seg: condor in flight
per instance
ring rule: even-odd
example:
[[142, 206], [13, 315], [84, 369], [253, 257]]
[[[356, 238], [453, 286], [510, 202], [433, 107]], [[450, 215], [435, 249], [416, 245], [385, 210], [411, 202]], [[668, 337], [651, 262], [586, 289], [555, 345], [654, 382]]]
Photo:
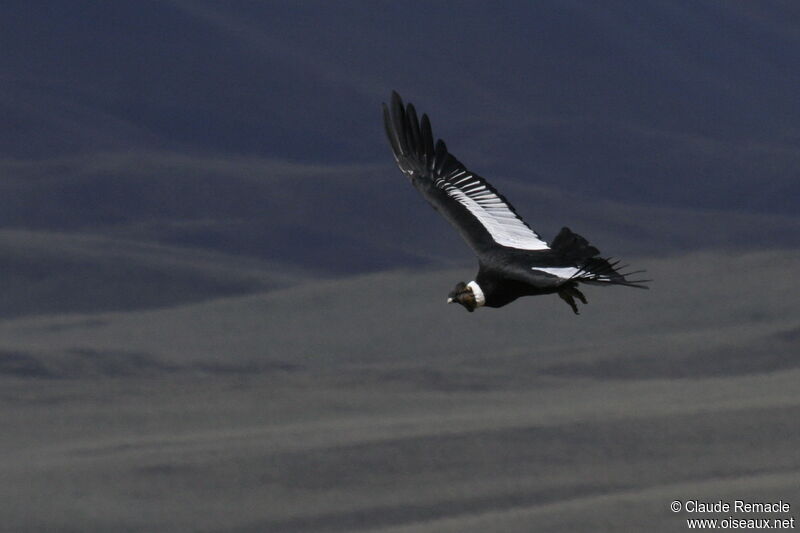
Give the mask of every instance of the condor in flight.
[[396, 161], [400, 169], [429, 203], [453, 225], [478, 256], [479, 270], [474, 281], [458, 283], [447, 299], [447, 303], [459, 303], [471, 312], [480, 306], [501, 307], [523, 296], [557, 294], [578, 314], [576, 298], [586, 305], [587, 300], [578, 287], [579, 283], [602, 285], [618, 285], [643, 288], [648, 280], [632, 280], [627, 277], [642, 271], [623, 273], [617, 264], [599, 256], [599, 250], [565, 226], [549, 245], [522, 220], [508, 201], [487, 181], [469, 170], [450, 153], [442, 140], [434, 141], [429, 119], [424, 113], [419, 121], [413, 104], [405, 106], [397, 93], [393, 91], [390, 107], [383, 103], [383, 115], [386, 132]]

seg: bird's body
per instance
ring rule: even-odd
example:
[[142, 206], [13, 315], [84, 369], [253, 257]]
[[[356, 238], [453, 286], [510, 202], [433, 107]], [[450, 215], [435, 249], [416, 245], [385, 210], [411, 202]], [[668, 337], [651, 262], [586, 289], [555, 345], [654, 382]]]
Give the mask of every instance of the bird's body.
[[523, 296], [557, 294], [578, 314], [575, 298], [586, 304], [586, 299], [578, 288], [579, 283], [643, 287], [643, 280], [630, 280], [615, 268], [616, 264], [598, 256], [600, 252], [580, 236], [564, 227], [549, 245], [520, 218], [509, 202], [486, 180], [471, 172], [448, 151], [444, 142], [439, 140], [434, 144], [430, 123], [425, 114], [419, 122], [412, 103], [405, 107], [397, 92], [392, 94], [391, 109], [384, 104], [384, 124], [397, 164], [415, 187], [439, 213], [453, 225], [478, 256], [479, 270], [475, 280], [469, 283], [459, 283], [448, 298], [448, 303], [459, 303], [470, 311], [482, 306], [501, 307]]
[[478, 274], [475, 281], [483, 293], [484, 305], [488, 307], [498, 308], [506, 305], [523, 296], [532, 296], [539, 295], [554, 294], [558, 292], [558, 288], [538, 288], [528, 283], [506, 278], [500, 273], [481, 269]]

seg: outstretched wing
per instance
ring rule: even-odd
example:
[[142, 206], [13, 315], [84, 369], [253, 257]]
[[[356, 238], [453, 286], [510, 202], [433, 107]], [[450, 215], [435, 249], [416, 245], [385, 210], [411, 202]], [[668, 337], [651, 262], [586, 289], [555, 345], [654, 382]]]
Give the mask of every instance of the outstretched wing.
[[574, 287], [576, 282], [600, 285], [620, 285], [641, 288], [647, 288], [648, 279], [633, 279], [629, 278], [644, 271], [625, 271], [627, 265], [619, 265], [620, 261], [600, 257], [600, 251], [581, 236], [564, 227], [550, 244], [552, 252], [534, 257], [523, 258], [519, 261], [513, 261], [502, 266], [504, 277], [521, 281], [540, 288]]
[[[617, 267], [620, 262], [598, 257], [594, 257], [582, 261], [577, 265], [554, 267], [532, 266], [531, 271], [532, 278], [524, 280], [538, 286], [560, 286], [571, 281], [599, 285], [620, 285], [644, 289], [648, 288], [645, 284], [652, 280], [646, 279], [630, 280], [628, 276], [643, 273], [643, 270], [625, 272], [621, 271], [628, 266]], [[547, 279], [542, 277], [543, 273]], [[534, 278], [538, 283], [533, 282]]]
[[477, 252], [483, 252], [499, 246], [525, 250], [548, 250], [548, 244], [522, 220], [508, 201], [486, 180], [470, 171], [452, 155], [447, 150], [445, 143], [441, 139], [434, 144], [429, 118], [424, 113], [419, 121], [414, 106], [410, 103], [406, 108], [397, 92], [392, 92], [391, 108], [383, 105], [384, 125], [397, 163], [402, 172], [411, 178], [413, 184], [433, 206], [457, 229], [468, 244]]

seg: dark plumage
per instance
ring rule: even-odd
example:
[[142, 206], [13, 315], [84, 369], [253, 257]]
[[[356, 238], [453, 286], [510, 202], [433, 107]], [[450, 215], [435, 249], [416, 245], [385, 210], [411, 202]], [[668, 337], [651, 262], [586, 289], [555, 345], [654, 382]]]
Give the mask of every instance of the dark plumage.
[[578, 314], [576, 299], [585, 304], [587, 300], [578, 287], [579, 283], [647, 288], [644, 284], [650, 280], [631, 280], [626, 277], [639, 272], [622, 273], [618, 263], [599, 257], [600, 252], [584, 238], [564, 227], [550, 245], [525, 223], [506, 199], [487, 181], [469, 170], [450, 153], [442, 140], [434, 141], [429, 119], [424, 113], [419, 120], [412, 104], [405, 106], [397, 93], [393, 92], [390, 106], [383, 104], [384, 126], [396, 161], [400, 169], [429, 203], [453, 225], [478, 256], [479, 270], [475, 280], [469, 283], [459, 282], [448, 298], [448, 303], [459, 303], [471, 312], [480, 306], [501, 307], [522, 296], [549, 294], [557, 294]]

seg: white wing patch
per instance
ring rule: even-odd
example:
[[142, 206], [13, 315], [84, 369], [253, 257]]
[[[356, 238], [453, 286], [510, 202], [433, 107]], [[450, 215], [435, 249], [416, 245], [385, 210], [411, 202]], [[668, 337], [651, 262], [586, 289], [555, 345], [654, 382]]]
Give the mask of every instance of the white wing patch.
[[532, 270], [536, 271], [540, 271], [545, 273], [550, 274], [559, 278], [567, 280], [571, 279], [581, 272], [581, 269], [574, 267], [532, 267]]
[[500, 197], [477, 178], [462, 168], [448, 176], [436, 180], [435, 185], [443, 190], [451, 197], [466, 207], [472, 215], [476, 217], [498, 245], [528, 250], [542, 250], [549, 249], [547, 243], [522, 221]]
[[602, 275], [590, 275], [581, 268], [570, 266], [564, 267], [531, 267], [533, 271], [538, 271], [550, 274], [564, 280], [576, 279], [588, 279], [592, 281], [607, 282], [612, 280], [608, 276]]

